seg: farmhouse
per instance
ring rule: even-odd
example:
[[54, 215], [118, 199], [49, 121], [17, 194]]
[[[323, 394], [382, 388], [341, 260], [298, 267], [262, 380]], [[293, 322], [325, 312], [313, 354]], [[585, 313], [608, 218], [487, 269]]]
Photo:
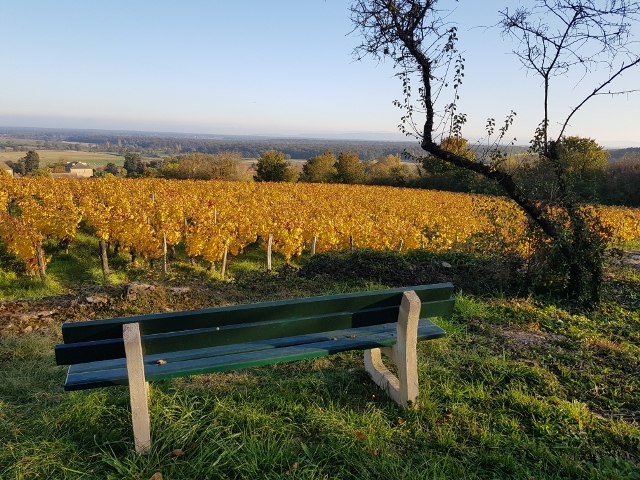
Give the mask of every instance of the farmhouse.
[[82, 162], [70, 162], [65, 165], [65, 171], [70, 174], [74, 174], [78, 177], [85, 177], [85, 178], [93, 176], [93, 169], [88, 165]]
[[9, 175], [13, 176], [13, 169], [9, 167], [6, 163], [0, 161], [0, 170], [6, 171]]

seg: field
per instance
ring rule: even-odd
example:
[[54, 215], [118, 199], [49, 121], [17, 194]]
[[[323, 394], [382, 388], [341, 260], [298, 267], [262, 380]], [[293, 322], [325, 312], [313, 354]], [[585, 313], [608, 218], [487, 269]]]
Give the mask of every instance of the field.
[[[590, 312], [574, 306], [556, 292], [530, 290], [514, 257], [486, 244], [508, 246], [510, 217], [483, 238], [470, 234], [469, 243], [453, 230], [444, 230], [399, 251], [398, 234], [405, 227], [384, 223], [392, 234], [386, 248], [368, 220], [355, 222], [370, 241], [381, 241], [379, 249], [349, 248], [348, 234], [337, 239], [335, 249], [311, 256], [306, 245], [300, 255], [284, 248], [274, 256], [273, 270], [267, 273], [264, 241], [252, 241], [230, 257], [226, 276], [221, 278], [220, 265], [190, 252], [183, 236], [170, 256], [167, 274], [153, 257], [133, 259], [126, 247], [109, 253], [111, 272], [105, 279], [101, 270], [97, 230], [84, 220], [67, 249], [49, 234], [42, 242], [48, 262], [46, 283], [19, 273], [19, 259], [0, 247], [0, 327], [0, 479], [78, 478], [199, 479], [272, 478], [335, 479], [397, 478], [402, 479], [639, 479], [640, 469], [640, 252], [628, 251], [635, 241], [619, 243], [607, 258], [602, 305]], [[161, 382], [151, 385], [153, 451], [143, 458], [133, 452], [127, 391], [124, 387], [67, 393], [62, 390], [66, 368], [54, 366], [53, 347], [60, 339], [60, 323], [65, 322], [438, 282], [451, 281], [456, 287], [456, 309], [452, 318], [434, 320], [448, 332], [447, 338], [422, 343], [419, 348], [420, 398], [417, 410], [403, 410], [377, 390], [365, 374], [361, 354], [349, 353], [320, 359]], [[226, 195], [219, 187], [200, 191], [199, 182], [113, 183], [115, 193], [135, 190], [147, 203], [136, 200], [134, 211], [147, 212], [175, 190], [222, 202]], [[322, 222], [320, 211], [336, 223], [347, 212], [357, 216], [359, 202], [346, 198], [349, 188], [314, 196], [302, 189], [268, 190], [266, 198], [250, 206], [264, 216], [258, 205], [269, 201], [273, 212], [288, 198], [332, 199], [350, 206], [340, 213], [324, 202], [310, 216]], [[409, 207], [385, 209], [383, 200], [399, 189], [357, 188], [353, 195], [366, 205], [377, 199], [376, 221], [382, 222], [385, 210], [398, 215]], [[215, 218], [213, 205], [201, 202], [217, 232], [225, 232], [224, 223], [249, 211], [220, 203]], [[153, 287], [136, 298], [125, 295], [127, 284], [142, 283]], [[448, 210], [441, 191], [435, 197], [451, 220], [457, 209]], [[610, 218], [635, 218], [636, 211], [613, 211]], [[186, 238], [197, 233], [195, 217]], [[109, 190], [100, 189], [106, 207]], [[246, 199], [235, 189], [235, 198]], [[453, 196], [459, 206], [464, 198]]]
[[[71, 150], [44, 150], [36, 149], [42, 164], [52, 164], [62, 160], [65, 162], [83, 162], [95, 167], [103, 167], [108, 163], [113, 163], [122, 167], [124, 161], [124, 157], [115, 153], [88, 152]], [[0, 161], [16, 161], [25, 156], [27, 152], [0, 151]]]

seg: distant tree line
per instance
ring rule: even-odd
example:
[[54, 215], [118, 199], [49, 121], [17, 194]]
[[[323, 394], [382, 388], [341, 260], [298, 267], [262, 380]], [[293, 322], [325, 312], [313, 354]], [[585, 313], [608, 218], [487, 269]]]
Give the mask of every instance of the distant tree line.
[[[20, 131], [10, 131], [15, 136], [34, 138], [43, 146], [57, 144], [61, 148], [78, 150], [92, 143], [101, 149], [121, 152], [126, 159], [123, 168], [111, 163], [96, 175], [154, 176], [177, 179], [216, 179], [239, 180], [253, 178], [258, 181], [292, 181], [336, 183], [359, 183], [493, 194], [502, 194], [496, 186], [474, 172], [457, 168], [429, 156], [421, 156], [416, 146], [406, 142], [349, 142], [322, 140], [290, 140], [286, 139], [252, 140], [193, 138], [120, 132], [59, 131]], [[576, 137], [567, 137], [560, 142], [561, 151], [570, 169], [570, 179], [581, 198], [587, 202], [640, 207], [640, 147], [607, 151], [593, 140]], [[541, 164], [537, 155], [529, 154], [526, 147], [511, 147], [500, 152], [501, 162], [523, 183], [537, 191], [540, 199], [553, 193], [554, 185], [547, 166]], [[30, 149], [21, 160], [4, 162], [19, 175], [64, 171], [62, 165], [50, 165], [48, 169], [41, 168], [35, 149], [7, 140], [4, 148]], [[463, 137], [442, 140], [442, 147], [470, 159], [486, 155], [481, 146], [471, 145]], [[252, 172], [243, 158], [258, 158]], [[294, 166], [290, 159], [307, 159], [301, 168]]]
[[[227, 180], [252, 180], [259, 181], [364, 184], [419, 188], [498, 195], [503, 194], [496, 185], [475, 172], [457, 168], [430, 156], [415, 157], [410, 161], [399, 154], [389, 154], [373, 160], [362, 160], [357, 152], [346, 150], [335, 152], [330, 149], [311, 157], [301, 165], [294, 165], [283, 151], [270, 149], [261, 153], [257, 161], [251, 165], [244, 161], [241, 152], [228, 150], [212, 154], [196, 152], [149, 160], [136, 152], [126, 153], [123, 168], [110, 163], [98, 175], [106, 173], [131, 177], [161, 177], [174, 179]], [[565, 137], [558, 145], [574, 191], [585, 202], [640, 207], [640, 152], [628, 152], [616, 161], [610, 161], [610, 154], [593, 140], [579, 137]], [[529, 153], [503, 153], [500, 164], [540, 199], [553, 197], [556, 186], [548, 168], [537, 155]], [[470, 159], [486, 153], [470, 145], [465, 138], [450, 138], [442, 141], [443, 148]]]
[[125, 154], [123, 167], [119, 167], [114, 163], [108, 163], [102, 171], [97, 172], [97, 177], [109, 174], [117, 176], [136, 177], [158, 177], [172, 179], [225, 180], [241, 180], [246, 178], [246, 168], [241, 156], [238, 152], [226, 151], [214, 155], [198, 153], [193, 153], [172, 157], [168, 157], [157, 159], [144, 159], [140, 153], [130, 152]]
[[420, 150], [414, 145], [404, 142], [393, 143], [385, 142], [336, 142], [328, 141], [290, 142], [286, 140], [263, 140], [247, 141], [225, 140], [187, 139], [158, 139], [154, 138], [146, 140], [137, 138], [133, 139], [119, 138], [115, 142], [107, 140], [100, 144], [101, 150], [115, 152], [123, 154], [130, 150], [148, 155], [167, 155], [174, 156], [191, 153], [218, 154], [222, 152], [233, 151], [237, 152], [244, 158], [258, 158], [265, 151], [274, 150], [282, 152], [286, 159], [306, 159], [319, 155], [328, 150], [337, 151], [352, 151], [357, 153], [362, 160], [373, 160], [389, 154], [402, 154], [405, 150], [415, 154]]
[[[431, 156], [414, 157], [414, 163], [403, 162], [400, 155], [387, 155], [373, 161], [362, 161], [356, 152], [342, 151], [337, 156], [330, 150], [309, 158], [296, 176], [281, 152], [269, 151], [258, 159], [258, 172], [253, 178], [258, 181], [290, 181], [384, 185], [499, 195], [503, 194], [496, 184], [475, 172], [455, 167]], [[618, 160], [612, 163], [609, 152], [591, 139], [578, 137], [564, 137], [558, 143], [559, 156], [567, 173], [566, 181], [570, 183], [572, 190], [583, 202], [615, 205], [640, 206], [640, 151], [628, 151]], [[560, 193], [549, 168], [539, 156], [531, 153], [501, 153], [493, 151], [492, 155], [498, 155], [500, 164], [532, 192], [532, 197], [539, 200], [552, 198]], [[487, 153], [472, 149], [465, 138], [453, 138], [443, 139], [441, 148], [472, 160]]]
[[174, 156], [190, 153], [199, 153], [214, 154], [230, 151], [239, 152], [243, 158], [258, 158], [263, 152], [271, 150], [281, 151], [287, 159], [306, 159], [321, 154], [327, 150], [356, 152], [361, 160], [374, 160], [390, 154], [402, 154], [405, 150], [413, 154], [420, 153], [420, 148], [414, 142], [360, 141], [350, 141], [315, 139], [305, 139], [226, 137], [213, 138], [203, 135], [190, 135], [132, 132], [12, 128], [1, 128], [0, 134], [7, 134], [16, 137], [34, 139], [40, 142], [38, 148], [60, 148], [72, 141], [72, 148], [76, 148], [76, 144], [90, 144], [92, 149], [119, 153], [123, 155], [128, 152], [135, 152], [150, 156]]

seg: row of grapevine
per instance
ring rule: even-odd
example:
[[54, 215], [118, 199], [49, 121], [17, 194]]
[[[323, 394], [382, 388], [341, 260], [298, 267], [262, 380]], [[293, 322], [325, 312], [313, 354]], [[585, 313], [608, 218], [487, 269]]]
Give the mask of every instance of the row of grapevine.
[[[151, 259], [162, 257], [165, 248], [183, 243], [188, 255], [214, 262], [221, 260], [226, 251], [236, 255], [259, 237], [273, 236], [273, 250], [290, 259], [308, 248], [315, 237], [317, 251], [347, 248], [352, 245], [374, 249], [426, 249], [440, 251], [454, 248], [528, 254], [530, 246], [526, 231], [526, 219], [514, 204], [499, 198], [458, 193], [354, 185], [184, 181], [106, 178], [84, 181], [38, 177], [16, 179], [0, 174], [0, 239], [9, 250], [22, 258], [30, 270], [43, 269], [47, 259], [38, 260], [38, 252], [45, 236], [64, 241], [72, 240], [82, 219], [91, 228], [102, 244], [116, 244], [136, 255]], [[624, 242], [640, 238], [640, 209], [601, 207], [603, 220], [613, 228], [616, 241]]]
[[24, 260], [29, 271], [39, 271], [41, 278], [45, 279], [45, 267], [47, 262], [42, 249], [42, 242], [45, 236], [64, 242], [69, 242], [74, 238], [82, 216], [77, 196], [74, 195], [74, 183], [61, 183], [48, 177], [27, 177], [17, 181], [0, 171], [0, 241], [4, 242], [8, 250]]

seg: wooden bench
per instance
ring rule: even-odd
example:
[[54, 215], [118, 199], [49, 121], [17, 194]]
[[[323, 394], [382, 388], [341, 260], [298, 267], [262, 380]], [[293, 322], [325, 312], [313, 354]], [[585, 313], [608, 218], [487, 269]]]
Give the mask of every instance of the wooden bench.
[[[365, 368], [375, 382], [387, 392], [393, 400], [404, 406], [415, 405], [418, 393], [416, 341], [444, 337], [445, 331], [426, 318], [449, 315], [453, 311], [452, 284], [446, 283], [270, 302], [80, 322], [62, 324], [63, 343], [55, 347], [56, 362], [60, 365], [70, 365], [64, 386], [65, 390], [78, 390], [117, 385], [129, 385], [135, 446], [137, 452], [146, 453], [151, 446], [148, 406], [148, 381], [167, 379], [319, 357], [350, 350], [365, 350]], [[381, 353], [385, 353], [397, 366], [397, 378], [383, 364]]]

